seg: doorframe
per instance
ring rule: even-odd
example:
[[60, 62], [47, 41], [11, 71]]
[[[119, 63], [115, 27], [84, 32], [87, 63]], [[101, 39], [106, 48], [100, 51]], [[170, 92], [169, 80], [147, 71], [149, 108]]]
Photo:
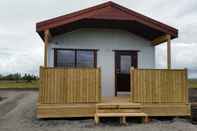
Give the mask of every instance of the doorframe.
[[138, 68], [138, 52], [140, 52], [140, 50], [113, 50], [114, 54], [114, 73], [115, 77], [113, 78], [115, 78], [114, 82], [115, 88], [114, 86], [115, 90], [114, 94], [115, 93], [114, 95], [117, 96], [117, 91], [118, 93], [117, 86], [117, 82], [116, 69], [116, 57], [117, 59], [116, 55], [117, 57], [117, 52], [135, 52], [137, 56], [137, 67], [135, 68]]

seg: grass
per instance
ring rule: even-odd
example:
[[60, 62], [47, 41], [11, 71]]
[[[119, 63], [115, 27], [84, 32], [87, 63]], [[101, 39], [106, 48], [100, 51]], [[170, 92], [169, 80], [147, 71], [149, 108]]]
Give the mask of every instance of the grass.
[[189, 79], [189, 87], [192, 88], [197, 88], [197, 79]]
[[[20, 81], [19, 82], [13, 81], [0, 81], [0, 87], [1, 89], [5, 88], [3, 89], [10, 88], [17, 88], [21, 89], [26, 88], [38, 88], [39, 86], [39, 81], [34, 81], [30, 82]], [[197, 79], [189, 79], [189, 87], [192, 88], [197, 88]]]
[[0, 89], [13, 88], [25, 89], [28, 88], [38, 88], [39, 84], [39, 82], [37, 81], [28, 82], [24, 81], [17, 81], [19, 82], [13, 81], [0, 81]]

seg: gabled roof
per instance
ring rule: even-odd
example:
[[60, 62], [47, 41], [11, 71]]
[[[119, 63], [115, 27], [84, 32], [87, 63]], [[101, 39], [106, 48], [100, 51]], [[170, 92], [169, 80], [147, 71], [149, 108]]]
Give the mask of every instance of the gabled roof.
[[69, 14], [51, 19], [37, 23], [36, 26], [36, 30], [42, 38], [45, 30], [49, 29], [52, 35], [57, 35], [74, 30], [80, 28], [113, 28], [126, 30], [130, 32], [145, 38], [152, 41], [153, 40], [158, 37], [167, 34], [171, 35], [172, 39], [177, 37], [178, 35], [178, 30], [172, 27], [152, 19], [136, 12], [110, 1], [99, 5], [82, 10]]

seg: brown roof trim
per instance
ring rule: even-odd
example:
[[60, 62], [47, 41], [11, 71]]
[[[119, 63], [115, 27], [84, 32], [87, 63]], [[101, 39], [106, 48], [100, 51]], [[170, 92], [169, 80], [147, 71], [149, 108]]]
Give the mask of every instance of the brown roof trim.
[[[117, 8], [122, 11], [130, 15], [135, 18], [134, 20], [147, 26], [151, 27], [151, 28], [159, 30], [166, 34], [169, 34], [173, 37], [171, 38], [176, 38], [178, 35], [178, 30], [172, 27], [160, 22], [148, 17], [134, 11], [119, 5], [113, 2], [110, 1], [102, 4], [101, 4], [88, 8], [75, 12], [62, 16], [40, 22], [36, 24], [36, 31], [39, 33], [43, 32], [43, 31], [48, 29], [52, 29], [56, 27], [70, 23], [83, 19], [88, 19], [95, 14], [95, 11], [107, 7], [113, 7]], [[93, 17], [93, 19], [97, 19], [95, 18]], [[129, 21], [129, 18], [128, 19]]]
[[113, 6], [114, 6], [125, 12], [134, 16], [140, 20], [140, 19], [153, 24], [157, 24], [156, 25], [165, 29], [173, 32], [174, 33], [178, 32], [176, 31], [178, 30], [168, 25], [161, 22], [155, 20], [151, 18], [141, 14], [130, 9], [124, 7], [112, 2]]
[[79, 16], [81, 15], [89, 12], [95, 10], [106, 7], [107, 6], [111, 4], [112, 3], [114, 2], [109, 1], [111, 2], [108, 2], [101, 4], [91, 7], [84, 9], [68, 14], [54, 18], [47, 20], [36, 23], [36, 28], [37, 32], [40, 31], [42, 31], [46, 29], [52, 28], [54, 23], [56, 22], [60, 22], [66, 19], [70, 19], [74, 17]]

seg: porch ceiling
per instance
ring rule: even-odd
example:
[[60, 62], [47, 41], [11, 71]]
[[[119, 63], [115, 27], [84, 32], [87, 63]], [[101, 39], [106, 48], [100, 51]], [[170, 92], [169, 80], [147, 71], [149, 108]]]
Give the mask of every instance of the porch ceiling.
[[36, 25], [36, 29], [43, 40], [44, 36], [44, 31], [46, 30], [50, 30], [52, 36], [54, 36], [75, 30], [81, 28], [101, 28], [120, 29], [125, 30], [144, 38], [149, 40], [152, 41], [161, 36], [168, 34], [171, 36], [171, 39], [178, 37], [178, 30], [165, 24], [161, 23], [150, 18], [133, 11], [129, 9], [112, 2], [109, 2], [89, 8], [76, 12], [66, 15], [55, 18], [41, 22], [37, 23]]

